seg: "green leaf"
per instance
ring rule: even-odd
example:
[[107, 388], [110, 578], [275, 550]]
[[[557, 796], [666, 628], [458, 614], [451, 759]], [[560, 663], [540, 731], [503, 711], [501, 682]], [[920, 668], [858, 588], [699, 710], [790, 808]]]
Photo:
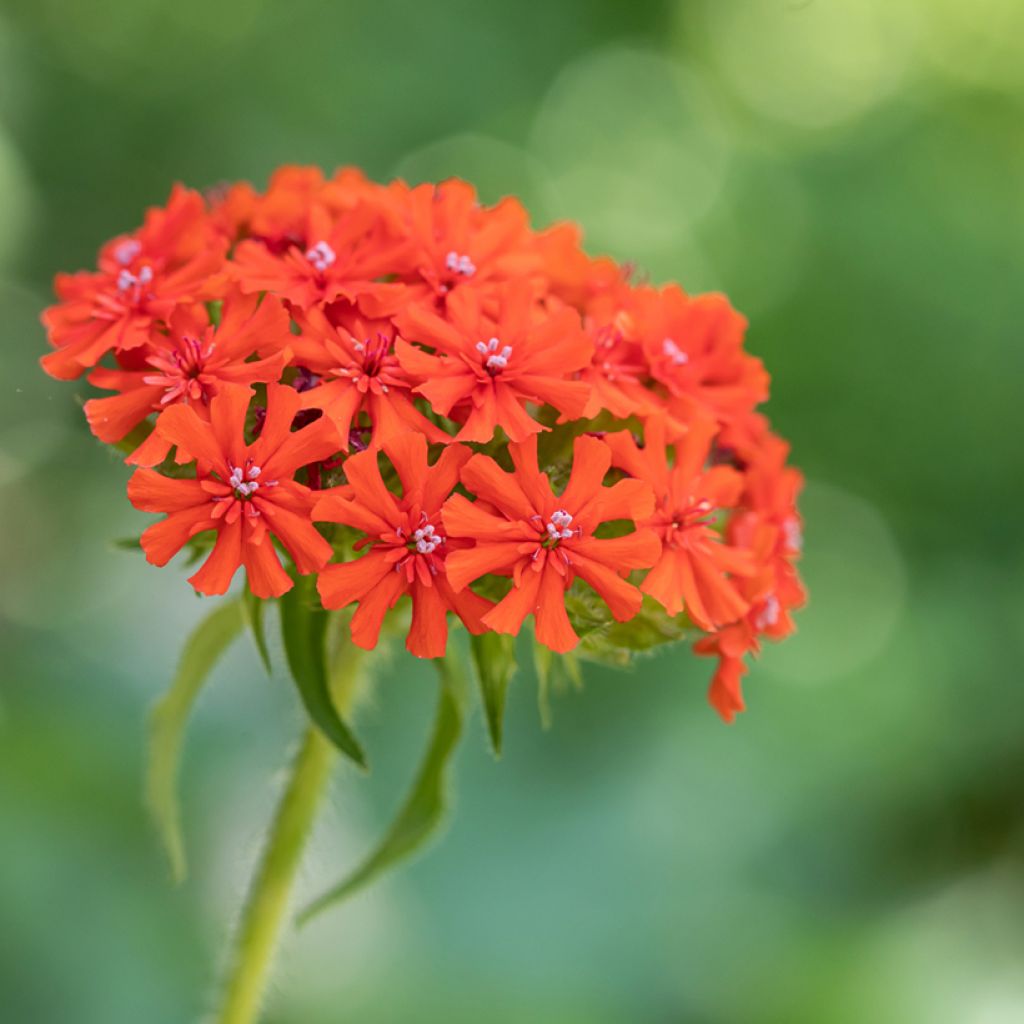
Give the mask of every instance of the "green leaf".
[[582, 688], [582, 675], [577, 657], [574, 653], [557, 654], [542, 644], [535, 641], [533, 645], [534, 663], [538, 681], [538, 710], [542, 726], [546, 730], [552, 726], [551, 695], [552, 690], [563, 691], [571, 685], [578, 690]]
[[345, 899], [418, 850], [435, 831], [444, 818], [447, 807], [449, 764], [462, 733], [466, 700], [466, 683], [457, 666], [456, 658], [451, 656], [435, 661], [440, 675], [438, 705], [432, 736], [410, 791], [380, 843], [349, 875], [302, 910], [297, 920], [301, 925], [329, 906]]
[[494, 755], [499, 758], [502, 752], [503, 726], [507, 689], [516, 671], [515, 637], [490, 632], [478, 636], [472, 635], [470, 639], [472, 657], [484, 707], [488, 731]]
[[170, 688], [154, 707], [150, 717], [145, 795], [147, 805], [155, 821], [168, 857], [175, 881], [181, 882], [186, 874], [186, 859], [180, 819], [180, 806], [176, 788], [183, 735], [191, 708], [210, 671], [243, 627], [243, 615], [240, 602], [233, 600], [219, 606], [199, 624], [187, 641]]
[[264, 624], [264, 613], [267, 602], [255, 596], [246, 584], [242, 597], [242, 604], [247, 624], [251, 633], [258, 653], [268, 675], [272, 675], [272, 666], [267, 645]]
[[645, 595], [640, 612], [632, 619], [624, 623], [613, 622], [602, 633], [607, 641], [631, 652], [643, 652], [684, 639], [693, 630], [686, 615], [670, 616], [657, 601]]
[[115, 539], [110, 542], [113, 547], [118, 550], [142, 552], [141, 542], [139, 537], [127, 537], [125, 538], [119, 538]]
[[280, 616], [284, 649], [290, 672], [310, 718], [330, 741], [346, 756], [362, 768], [368, 767], [364, 751], [351, 730], [338, 713], [331, 695], [325, 643], [328, 615], [319, 602], [313, 575], [298, 577], [294, 587], [280, 599]]
[[621, 623], [614, 620], [604, 602], [588, 588], [574, 584], [567, 594], [566, 605], [570, 620], [581, 638], [577, 653], [580, 658], [620, 667], [628, 666], [637, 654], [648, 652], [657, 647], [678, 642], [692, 633], [692, 625], [685, 614], [672, 617], [652, 598], [645, 596], [641, 610], [633, 619]]

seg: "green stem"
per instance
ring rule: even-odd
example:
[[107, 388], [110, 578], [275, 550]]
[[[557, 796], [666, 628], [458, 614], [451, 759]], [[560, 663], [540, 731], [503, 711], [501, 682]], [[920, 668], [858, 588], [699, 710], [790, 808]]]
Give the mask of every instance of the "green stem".
[[278, 807], [259, 869], [253, 883], [237, 934], [222, 1006], [216, 1019], [219, 1024], [253, 1024], [257, 1021], [296, 872], [336, 753], [335, 749], [314, 726], [309, 726], [295, 760], [287, 788]]
[[[280, 800], [258, 871], [253, 881], [234, 941], [221, 1007], [215, 1018], [216, 1024], [256, 1024], [287, 909], [295, 876], [332, 767], [338, 756], [337, 748], [313, 724], [309, 724], [294, 762], [286, 790]], [[368, 679], [364, 669], [365, 653], [341, 635], [328, 653], [329, 683], [332, 699], [340, 714], [350, 710]]]

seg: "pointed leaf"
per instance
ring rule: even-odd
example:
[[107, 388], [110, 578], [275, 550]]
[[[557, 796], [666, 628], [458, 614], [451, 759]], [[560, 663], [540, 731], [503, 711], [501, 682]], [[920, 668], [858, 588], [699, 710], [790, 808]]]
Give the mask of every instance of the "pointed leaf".
[[494, 755], [499, 758], [502, 752], [503, 726], [507, 688], [517, 669], [514, 637], [495, 633], [486, 633], [482, 635], [470, 637], [471, 651], [485, 712], [486, 721]]
[[246, 620], [258, 653], [268, 675], [272, 675], [272, 666], [267, 645], [264, 624], [264, 613], [267, 602], [255, 596], [247, 585], [243, 591], [242, 602]]
[[335, 886], [304, 908], [297, 920], [303, 924], [321, 911], [353, 894], [415, 852], [435, 832], [447, 809], [448, 765], [462, 733], [466, 699], [466, 685], [453, 657], [436, 661], [440, 676], [438, 707], [431, 739], [412, 787], [383, 839], [356, 869]]
[[315, 585], [315, 576], [298, 576], [295, 586], [280, 599], [280, 618], [285, 655], [293, 679], [310, 718], [330, 741], [346, 756], [362, 768], [368, 767], [364, 751], [350, 728], [339, 715], [331, 695], [326, 657], [326, 631], [328, 615], [320, 604]]
[[239, 600], [221, 604], [199, 624], [187, 641], [170, 688], [153, 708], [150, 718], [147, 768], [145, 786], [146, 802], [157, 826], [169, 860], [175, 881], [182, 881], [186, 874], [186, 859], [180, 819], [180, 807], [176, 788], [182, 739], [190, 710], [210, 671], [243, 627], [243, 614]]

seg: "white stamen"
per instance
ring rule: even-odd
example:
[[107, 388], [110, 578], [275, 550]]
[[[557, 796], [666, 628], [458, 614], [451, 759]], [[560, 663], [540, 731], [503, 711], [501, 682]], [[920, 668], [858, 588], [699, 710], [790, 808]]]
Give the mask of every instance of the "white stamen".
[[122, 269], [119, 273], [117, 279], [117, 286], [119, 291], [126, 292], [134, 287], [144, 285], [150, 283], [153, 278], [153, 272], [151, 267], [147, 265], [140, 268], [137, 275], [126, 269]]
[[453, 250], [448, 253], [446, 257], [445, 264], [447, 269], [452, 272], [467, 277], [471, 276], [475, 273], [477, 268], [468, 255], [461, 255]]
[[257, 478], [262, 474], [262, 468], [257, 465], [251, 465], [247, 463], [245, 467], [230, 466], [231, 471], [227, 482], [234, 492], [236, 498], [245, 499], [250, 497], [259, 490], [276, 486], [277, 481], [265, 481], [261, 484]]
[[794, 518], [788, 518], [783, 525], [784, 538], [787, 546], [794, 551], [801, 551], [803, 546], [803, 536], [801, 524]]
[[418, 554], [432, 554], [438, 547], [444, 543], [445, 537], [436, 534], [434, 526], [428, 521], [413, 532], [411, 539]]
[[688, 354], [681, 350], [674, 340], [670, 338], [665, 338], [662, 345], [663, 353], [671, 360], [674, 365], [679, 366], [685, 365], [689, 360]]
[[114, 254], [116, 261], [123, 266], [130, 264], [138, 255], [142, 248], [141, 243], [135, 239], [127, 239], [116, 247]]
[[548, 535], [553, 540], [569, 539], [574, 535], [575, 531], [570, 528], [573, 520], [573, 516], [565, 510], [558, 510], [551, 514], [549, 523], [545, 524]]
[[320, 241], [306, 251], [305, 256], [318, 272], [323, 273], [336, 262], [336, 254], [332, 247], [325, 241]]
[[756, 629], [762, 630], [773, 626], [777, 623], [780, 612], [780, 604], [778, 599], [773, 593], [769, 593], [765, 599], [763, 608], [755, 617], [754, 624]]
[[496, 337], [492, 337], [486, 343], [482, 341], [476, 343], [476, 349], [485, 359], [485, 368], [492, 370], [502, 370], [506, 368], [513, 352], [512, 346], [506, 345], [500, 348], [502, 342]]

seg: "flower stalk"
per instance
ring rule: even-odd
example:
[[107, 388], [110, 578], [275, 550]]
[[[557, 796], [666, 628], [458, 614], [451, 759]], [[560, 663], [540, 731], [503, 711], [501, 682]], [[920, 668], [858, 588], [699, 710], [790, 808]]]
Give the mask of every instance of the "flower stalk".
[[278, 807], [257, 873], [253, 881], [236, 936], [221, 1008], [215, 1018], [217, 1024], [253, 1024], [257, 1021], [288, 906], [293, 883], [337, 752], [314, 726], [308, 726], [293, 764], [288, 784]]
[[[266, 845], [237, 928], [220, 1008], [214, 1019], [217, 1024], [255, 1024], [259, 1016], [288, 910], [294, 881], [338, 752], [312, 723], [306, 729], [268, 835]], [[339, 711], [348, 710], [366, 676], [362, 670], [363, 652], [347, 642], [337, 654], [332, 675], [332, 696]]]

